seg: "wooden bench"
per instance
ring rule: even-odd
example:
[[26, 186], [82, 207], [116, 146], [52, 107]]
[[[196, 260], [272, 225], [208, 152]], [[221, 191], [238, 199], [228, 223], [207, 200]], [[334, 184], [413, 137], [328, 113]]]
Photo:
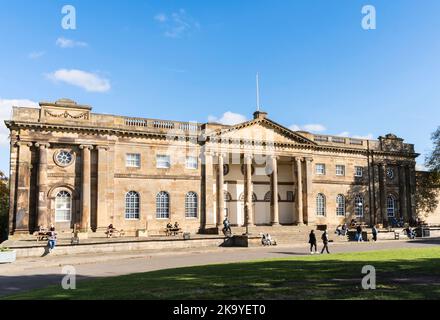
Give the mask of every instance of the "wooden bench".
[[40, 231], [33, 232], [35, 233], [33, 234], [36, 238], [37, 242], [42, 241], [48, 241], [49, 233], [48, 231], [44, 231], [40, 230]]
[[121, 237], [125, 235], [125, 234], [124, 230], [120, 229], [122, 230], [113, 229], [112, 230], [108, 230], [105, 232], [107, 236], [107, 238], [117, 237]]
[[181, 233], [182, 233], [184, 232], [180, 229], [182, 228], [176, 228], [172, 227], [174, 228], [166, 228], [166, 232], [165, 230], [167, 236], [173, 236], [177, 235]]

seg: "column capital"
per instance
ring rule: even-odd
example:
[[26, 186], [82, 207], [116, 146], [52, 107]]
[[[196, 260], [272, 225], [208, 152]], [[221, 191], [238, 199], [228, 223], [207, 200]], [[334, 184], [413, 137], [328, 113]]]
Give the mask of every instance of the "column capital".
[[109, 150], [109, 146], [105, 145], [97, 145], [96, 148], [98, 150], [103, 150], [107, 151]]
[[253, 154], [245, 153], [243, 156], [246, 161], [252, 161], [254, 157]]
[[310, 163], [314, 161], [312, 157], [305, 157], [304, 160], [305, 162], [309, 162]]
[[50, 143], [46, 142], [39, 142], [35, 143], [35, 146], [38, 148], [48, 148], [50, 147]]
[[294, 158], [293, 156], [293, 161], [297, 162], [298, 163], [304, 161], [304, 158], [302, 157], [295, 156]]
[[32, 147], [33, 145], [33, 143], [32, 142], [18, 141], [16, 142], [16, 146], [20, 147], [23, 146]]
[[86, 150], [85, 149], [91, 150], [93, 149], [93, 145], [81, 145], [78, 147], [82, 150]]

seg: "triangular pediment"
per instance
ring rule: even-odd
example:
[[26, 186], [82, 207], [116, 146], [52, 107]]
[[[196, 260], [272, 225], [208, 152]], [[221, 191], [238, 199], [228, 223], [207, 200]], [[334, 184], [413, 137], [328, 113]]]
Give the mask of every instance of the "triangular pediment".
[[257, 119], [246, 122], [230, 127], [230, 128], [218, 130], [216, 133], [217, 138], [229, 140], [240, 140], [264, 142], [270, 143], [291, 144], [299, 144], [316, 145], [316, 143], [297, 133], [266, 118], [264, 119]]

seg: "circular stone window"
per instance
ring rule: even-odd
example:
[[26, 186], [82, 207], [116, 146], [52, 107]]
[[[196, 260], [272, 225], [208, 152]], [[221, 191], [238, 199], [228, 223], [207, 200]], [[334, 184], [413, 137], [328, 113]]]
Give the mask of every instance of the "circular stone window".
[[394, 170], [391, 168], [387, 168], [386, 173], [386, 174], [389, 179], [393, 179], [394, 177]]
[[65, 150], [61, 150], [57, 152], [56, 152], [54, 156], [55, 163], [60, 166], [64, 167], [68, 166], [73, 163], [74, 158], [73, 154], [70, 152]]

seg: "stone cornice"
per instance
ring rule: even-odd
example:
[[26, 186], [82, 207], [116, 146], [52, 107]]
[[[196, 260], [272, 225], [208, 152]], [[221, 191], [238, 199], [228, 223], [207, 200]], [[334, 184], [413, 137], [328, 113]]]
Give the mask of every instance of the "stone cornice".
[[[128, 130], [116, 128], [103, 127], [85, 126], [77, 124], [73, 125], [53, 124], [48, 124], [31, 122], [5, 121], [6, 126], [11, 130], [15, 127], [31, 128], [33, 129], [77, 132], [80, 131], [94, 134], [98, 133], [114, 135], [147, 137], [155, 139], [166, 139], [171, 135], [161, 132], [134, 130]], [[344, 153], [358, 154], [366, 156], [369, 154], [375, 156], [386, 156], [410, 158], [414, 159], [420, 155], [418, 153], [394, 151], [394, 152], [377, 150], [343, 147], [327, 146], [315, 144], [279, 143], [275, 142], [270, 145], [271, 149], [282, 149], [282, 148], [294, 150], [308, 150], [329, 152]], [[228, 139], [228, 143], [232, 141], [241, 145], [258, 146], [267, 147], [267, 142], [242, 139]], [[181, 134], [172, 132], [177, 137], [183, 137], [187, 140], [197, 136], [198, 133], [189, 133]], [[204, 144], [206, 141], [199, 141], [199, 144]], [[224, 143], [219, 143], [219, 145], [227, 145]]]

